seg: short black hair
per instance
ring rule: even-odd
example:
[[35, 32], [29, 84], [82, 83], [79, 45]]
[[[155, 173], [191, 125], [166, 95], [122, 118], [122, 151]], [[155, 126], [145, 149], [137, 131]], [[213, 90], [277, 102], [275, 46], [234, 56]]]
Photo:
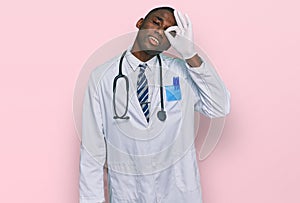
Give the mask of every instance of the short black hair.
[[158, 10], [166, 10], [172, 13], [174, 13], [174, 8], [165, 6], [161, 7], [158, 7], [153, 9], [148, 12], [148, 14], [143, 18], [145, 19], [154, 12]]

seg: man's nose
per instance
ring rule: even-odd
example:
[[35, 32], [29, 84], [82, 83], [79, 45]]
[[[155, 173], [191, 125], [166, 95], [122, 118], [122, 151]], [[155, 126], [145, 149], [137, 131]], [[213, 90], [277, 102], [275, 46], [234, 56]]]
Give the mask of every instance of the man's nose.
[[156, 34], [158, 34], [160, 38], [163, 38], [165, 34], [164, 33], [164, 29], [160, 29], [162, 28], [155, 30]]

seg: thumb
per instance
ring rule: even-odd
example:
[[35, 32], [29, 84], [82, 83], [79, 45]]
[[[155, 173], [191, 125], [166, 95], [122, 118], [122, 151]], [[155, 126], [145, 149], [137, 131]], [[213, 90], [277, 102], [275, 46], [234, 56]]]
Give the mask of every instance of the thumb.
[[175, 39], [176, 35], [179, 34], [180, 28], [179, 30], [178, 26], [172, 26], [168, 28], [167, 28], [164, 32], [166, 36], [170, 42], [171, 44]]
[[180, 30], [178, 26], [171, 26], [169, 27], [164, 31], [169, 33], [172, 32], [176, 32], [178, 35]]

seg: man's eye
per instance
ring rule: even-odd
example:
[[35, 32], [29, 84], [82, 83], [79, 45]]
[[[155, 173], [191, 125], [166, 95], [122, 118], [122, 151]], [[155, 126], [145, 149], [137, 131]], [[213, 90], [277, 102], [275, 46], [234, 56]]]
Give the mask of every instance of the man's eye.
[[152, 22], [156, 25], [159, 25], [159, 22], [155, 21]]
[[176, 31], [170, 31], [170, 33], [174, 38], [176, 35]]

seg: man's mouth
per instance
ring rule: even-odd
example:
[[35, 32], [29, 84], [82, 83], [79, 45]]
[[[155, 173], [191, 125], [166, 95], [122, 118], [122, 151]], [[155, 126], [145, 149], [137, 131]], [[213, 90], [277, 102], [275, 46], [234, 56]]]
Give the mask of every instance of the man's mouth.
[[152, 36], [149, 36], [149, 40], [152, 45], [155, 46], [159, 46], [160, 43], [158, 39]]

